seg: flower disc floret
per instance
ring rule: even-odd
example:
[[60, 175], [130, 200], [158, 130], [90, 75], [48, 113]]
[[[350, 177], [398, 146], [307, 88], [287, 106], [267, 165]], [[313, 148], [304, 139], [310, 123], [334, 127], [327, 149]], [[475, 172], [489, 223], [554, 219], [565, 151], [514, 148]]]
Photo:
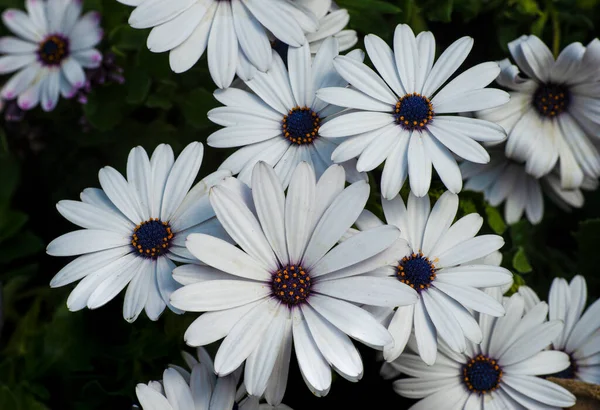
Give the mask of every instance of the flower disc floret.
[[301, 265], [288, 265], [278, 270], [272, 274], [271, 287], [273, 295], [283, 303], [289, 306], [294, 306], [305, 302], [309, 296], [312, 284], [311, 279], [307, 271]]
[[143, 222], [136, 226], [132, 235], [131, 244], [141, 256], [155, 259], [166, 252], [174, 235], [168, 222], [164, 222], [157, 218], [154, 218]]
[[401, 97], [395, 106], [394, 113], [394, 117], [397, 123], [407, 130], [423, 130], [429, 122], [433, 119], [434, 114], [432, 104], [428, 98], [415, 92]]
[[70, 46], [69, 39], [59, 34], [51, 34], [43, 40], [40, 44], [37, 52], [39, 59], [43, 64], [51, 66], [59, 66], [63, 60], [69, 56]]
[[480, 354], [469, 361], [463, 368], [463, 380], [466, 386], [470, 390], [482, 394], [496, 390], [499, 386], [503, 374], [502, 370], [495, 359], [490, 358], [484, 355]]
[[312, 144], [317, 137], [320, 125], [320, 118], [318, 114], [308, 107], [304, 106], [305, 107], [296, 107], [289, 111], [288, 115], [284, 116], [282, 122], [282, 130], [285, 138], [292, 143], [300, 145], [307, 144]]
[[569, 89], [565, 85], [550, 83], [540, 84], [534, 94], [533, 97], [532, 103], [540, 115], [550, 118], [556, 117], [568, 109], [571, 97]]
[[403, 283], [418, 291], [419, 292], [430, 287], [436, 276], [436, 269], [433, 263], [421, 253], [414, 253], [409, 256], [405, 257], [398, 263], [397, 270], [397, 278]]

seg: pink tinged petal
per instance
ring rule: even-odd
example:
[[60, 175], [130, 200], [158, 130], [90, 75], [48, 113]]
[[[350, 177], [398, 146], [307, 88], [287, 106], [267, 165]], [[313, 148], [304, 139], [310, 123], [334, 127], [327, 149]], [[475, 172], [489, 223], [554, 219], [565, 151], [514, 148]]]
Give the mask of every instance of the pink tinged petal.
[[283, 188], [279, 179], [272, 168], [263, 162], [259, 162], [254, 168], [252, 180], [253, 188], [252, 193], [258, 216], [261, 226], [269, 243], [275, 252], [280, 264], [286, 264], [289, 259], [287, 249], [285, 234], [285, 220], [284, 216], [285, 206], [285, 197]]
[[35, 63], [36, 59], [36, 55], [32, 53], [30, 54], [16, 54], [8, 55], [0, 57], [0, 74], [5, 74], [13, 72], [18, 70], [30, 64]]
[[138, 257], [134, 257], [126, 264], [121, 266], [121, 268], [113, 272], [100, 283], [97, 285], [87, 301], [87, 307], [90, 309], [96, 309], [106, 304], [125, 288], [130, 281], [138, 274], [152, 275], [152, 262]]
[[472, 48], [474, 41], [471, 37], [462, 37], [450, 45], [440, 56], [428, 76], [423, 87], [422, 95], [431, 96], [443, 85], [465, 60]]
[[47, 112], [52, 111], [56, 106], [58, 102], [60, 89], [60, 71], [57, 69], [50, 69], [47, 74], [46, 80], [43, 84], [41, 91], [41, 101], [42, 109]]
[[72, 54], [72, 58], [76, 60], [82, 67], [86, 68], [91, 69], [99, 67], [99, 66], [102, 61], [102, 54], [98, 50], [94, 49], [88, 49], [84, 50], [77, 51]]
[[41, 92], [42, 86], [45, 81], [44, 76], [28, 88], [21, 94], [18, 96], [17, 103], [20, 108], [24, 110], [28, 110], [34, 107], [38, 104], [41, 97]]
[[476, 311], [494, 316], [503, 316], [505, 311], [503, 306], [493, 298], [482, 291], [471, 287], [465, 287], [444, 283], [434, 282], [434, 286], [465, 307]]
[[290, 263], [299, 263], [302, 259], [310, 236], [312, 232], [310, 231], [315, 205], [315, 200], [316, 182], [313, 168], [306, 163], [301, 163], [296, 169], [294, 173], [288, 189], [285, 206], [285, 223], [286, 239], [290, 261]]
[[312, 393], [319, 397], [326, 395], [331, 387], [332, 378], [330, 366], [319, 350], [306, 321], [300, 309], [293, 310], [293, 329], [294, 348], [301, 373], [305, 381]]
[[147, 265], [141, 268], [128, 285], [124, 300], [123, 311], [123, 316], [126, 321], [130, 323], [134, 322], [144, 308], [148, 299], [151, 286], [155, 286], [155, 276], [147, 273], [153, 271], [153, 266], [147, 266], [152, 264], [151, 260], [147, 259], [142, 263]]
[[204, 313], [191, 323], [184, 335], [184, 339], [187, 344], [191, 346], [203, 346], [212, 343], [225, 337], [239, 320], [254, 307], [261, 303], [261, 300], [255, 302], [226, 310]]
[[270, 4], [266, 4], [266, 0], [241, 0], [253, 16], [279, 40], [293, 47], [298, 47], [306, 42], [304, 33], [298, 22], [291, 13], [281, 10], [281, 5], [277, 2], [269, 0]]
[[56, 206], [60, 214], [66, 219], [80, 227], [90, 229], [105, 230], [121, 234], [125, 236], [131, 236], [135, 225], [128, 220], [123, 219], [120, 214], [116, 214], [93, 205], [88, 204], [83, 202], [67, 200], [61, 200]]
[[122, 246], [117, 248], [87, 254], [79, 257], [72, 261], [60, 270], [51, 280], [50, 285], [53, 288], [63, 286], [76, 281], [85, 277], [96, 271], [101, 269], [131, 252], [130, 248]]
[[550, 406], [565, 407], [570, 407], [574, 405], [576, 400], [574, 395], [564, 388], [547, 380], [541, 378], [523, 375], [507, 374], [502, 381], [511, 388], [533, 400]]
[[27, 14], [20, 10], [12, 9], [7, 9], [2, 14], [2, 19], [5, 26], [17, 36], [35, 43], [37, 43], [42, 40], [45, 33], [33, 23], [31, 19]]
[[173, 410], [173, 408], [165, 396], [158, 392], [152, 388], [144, 384], [141, 383], [136, 386], [136, 395], [141, 405], [144, 410]]
[[267, 387], [269, 379], [272, 373], [286, 333], [291, 331], [287, 325], [290, 312], [287, 306], [280, 304], [274, 314], [274, 318], [264, 334], [264, 339], [250, 355], [247, 360], [244, 372], [244, 384], [249, 394], [259, 397], [263, 395]]
[[104, 167], [99, 172], [99, 180], [102, 188], [113, 204], [126, 216], [134, 223], [139, 223], [144, 221], [140, 203], [135, 195], [131, 190], [131, 187], [122, 175], [112, 167]]
[[[388, 225], [384, 225], [357, 234], [349, 238], [338, 245], [327, 253], [313, 265], [310, 268], [311, 277], [320, 277], [325, 275], [324, 280], [329, 273], [342, 270], [364, 261], [384, 251], [394, 244], [400, 237], [400, 232], [396, 227]], [[304, 263], [310, 267], [305, 258]], [[319, 240], [323, 239], [322, 235]]]
[[210, 196], [211, 203], [219, 220], [236, 243], [255, 260], [260, 263], [265, 270], [276, 271], [279, 266], [277, 260], [269, 243], [266, 238], [258, 221], [252, 212], [242, 203], [234, 192], [222, 186], [217, 186], [212, 188]]
[[371, 346], [380, 348], [392, 342], [393, 340], [390, 334], [373, 316], [363, 309], [345, 301], [325, 296], [314, 294], [310, 295], [308, 302], [311, 306], [328, 321], [340, 330], [353, 338]]
[[305, 303], [301, 308], [309, 328], [312, 337], [319, 350], [326, 360], [345, 378], [360, 379], [363, 373], [363, 365], [359, 354], [348, 336], [327, 320], [311, 307]]
[[434, 325], [430, 318], [422, 298], [419, 298], [419, 301], [415, 304], [414, 317], [414, 328], [415, 336], [418, 348], [418, 352], [421, 358], [426, 364], [431, 365], [435, 364], [437, 353], [437, 333]]
[[124, 246], [130, 245], [130, 237], [119, 233], [96, 229], [84, 229], [67, 233], [53, 240], [47, 247], [47, 254], [54, 256], [71, 256], [83, 254]]
[[197, 142], [193, 142], [186, 147], [178, 157], [170, 171], [164, 187], [164, 191], [160, 216], [162, 220], [167, 221], [171, 219], [184, 199], [193, 183], [199, 170], [203, 157], [204, 149], [202, 144]]
[[24, 93], [27, 89], [31, 87], [41, 74], [41, 69], [40, 65], [36, 63], [28, 66], [21, 70], [10, 78], [2, 88], [1, 95], [2, 98], [8, 100], [14, 99]]
[[274, 317], [277, 311], [279, 304], [275, 299], [266, 299], [254, 307], [239, 320], [229, 332], [227, 336], [221, 344], [215, 358], [215, 370], [219, 376], [224, 376], [234, 372], [251, 353], [257, 348]]
[[211, 76], [218, 88], [225, 88], [229, 86], [233, 80], [237, 64], [238, 50], [238, 41], [233, 22], [233, 17], [230, 2], [219, 2], [210, 32], [208, 44], [208, 65]]
[[389, 111], [392, 111], [398, 99], [378, 74], [363, 63], [355, 60], [347, 56], [337, 56], [334, 60], [334, 66], [337, 72], [349, 83], [355, 88], [373, 98], [389, 105]]
[[198, 2], [183, 13], [172, 19], [153, 28], [150, 33], [147, 40], [147, 46], [150, 51], [157, 53], [168, 51], [180, 45], [190, 37], [203, 18], [207, 10], [207, 5], [202, 3]]
[[181, 13], [182, 13], [197, 2], [196, 0], [174, 0], [167, 3], [160, 0], [151, 0], [141, 2], [134, 10], [131, 14], [129, 20], [129, 24], [135, 28], [147, 28], [155, 26], [170, 20]]
[[388, 46], [386, 42], [379, 37], [373, 34], [368, 34], [364, 39], [365, 47], [367, 52], [377, 71], [395, 93], [400, 96], [407, 94], [407, 93], [400, 81], [400, 77], [396, 65], [395, 56], [393, 50]]
[[214, 311], [233, 308], [265, 298], [271, 294], [271, 289], [268, 284], [257, 282], [238, 280], [237, 279], [231, 280], [219, 280], [205, 281], [184, 286], [171, 294], [171, 302], [175, 307], [185, 311], [193, 311], [197, 312]]
[[83, 16], [75, 25], [69, 36], [70, 40], [70, 50], [74, 52], [95, 47], [101, 40], [104, 34], [99, 25], [100, 18], [100, 14], [96, 12], [89, 12]]
[[[318, 264], [321, 259], [336, 243], [342, 236], [354, 223], [364, 208], [369, 195], [369, 186], [364, 180], [351, 185], [347, 188], [339, 195], [335, 199], [325, 212], [317, 224], [313, 232], [303, 257], [302, 261], [306, 268], [310, 268]], [[322, 268], [321, 268], [323, 274], [330, 270]]]

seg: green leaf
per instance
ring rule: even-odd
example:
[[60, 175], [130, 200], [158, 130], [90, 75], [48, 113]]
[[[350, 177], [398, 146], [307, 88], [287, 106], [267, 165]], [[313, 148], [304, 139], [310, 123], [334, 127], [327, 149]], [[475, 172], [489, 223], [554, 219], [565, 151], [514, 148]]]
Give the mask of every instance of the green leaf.
[[519, 248], [513, 258], [512, 263], [515, 270], [520, 273], [528, 273], [532, 271], [532, 267], [529, 263], [527, 256], [523, 247], [519, 247]]
[[126, 79], [127, 96], [126, 100], [128, 104], [132, 104], [136, 105], [144, 102], [149, 92], [152, 82], [151, 78], [144, 72], [138, 71], [132, 76]]
[[426, 15], [431, 21], [435, 21], [450, 22], [454, 4], [454, 0], [442, 0], [435, 3], [435, 7], [430, 8], [427, 12]]
[[180, 105], [187, 123], [197, 129], [201, 129], [211, 124], [206, 114], [210, 109], [214, 108], [218, 104], [210, 92], [204, 89], [195, 89], [187, 95], [187, 96]]
[[22, 212], [18, 211], [8, 210], [4, 211], [0, 210], [0, 243], [5, 240], [11, 237], [21, 230], [21, 229], [28, 219], [28, 215]]
[[84, 112], [91, 125], [97, 129], [103, 131], [107, 131], [112, 129], [121, 123], [127, 112], [126, 105], [126, 88], [118, 85], [112, 85], [105, 87], [99, 87], [93, 90], [88, 99], [88, 103], [84, 105]]
[[14, 260], [34, 254], [40, 251], [43, 247], [43, 243], [39, 237], [30, 232], [26, 231], [14, 237], [11, 241], [3, 243], [0, 247], [0, 260], [4, 263], [8, 263]]
[[485, 211], [487, 216], [487, 220], [488, 224], [496, 234], [501, 235], [505, 232], [507, 227], [500, 213], [496, 208], [489, 205], [486, 205]]

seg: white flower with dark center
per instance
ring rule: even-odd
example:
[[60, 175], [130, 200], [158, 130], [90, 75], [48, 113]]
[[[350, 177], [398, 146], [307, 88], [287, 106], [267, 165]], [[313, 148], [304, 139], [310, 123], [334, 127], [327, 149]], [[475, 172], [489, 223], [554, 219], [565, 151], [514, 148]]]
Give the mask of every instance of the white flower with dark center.
[[72, 98], [78, 90], [84, 86], [86, 80], [84, 68], [96, 68], [101, 64], [102, 54], [94, 48], [101, 40], [103, 32], [99, 26], [100, 13], [90, 12], [81, 17], [82, 0], [25, 0], [28, 13], [10, 8], [2, 13], [2, 19], [6, 27], [19, 37], [0, 37], [0, 54], [6, 54], [0, 58], [0, 75], [17, 71], [7, 82], [1, 90], [1, 98], [8, 100], [17, 99], [19, 107], [24, 110], [32, 109], [41, 101], [42, 109], [46, 111], [54, 110], [60, 95], [66, 98]]
[[[546, 45], [535, 35], [521, 37], [508, 44], [512, 56], [518, 66], [512, 65], [508, 59], [500, 62], [502, 71], [496, 82], [511, 90], [511, 101], [504, 106], [479, 113], [479, 117], [498, 123], [509, 133], [505, 151], [508, 157], [526, 163], [526, 171], [537, 178], [550, 173], [558, 163], [562, 188], [571, 189], [580, 187], [585, 176], [597, 179], [600, 175], [600, 154], [588, 137], [600, 135], [600, 119], [598, 115], [598, 100], [600, 96], [600, 86], [596, 79], [600, 62], [600, 41], [596, 39], [586, 47], [579, 43], [572, 43], [563, 50], [556, 60]], [[527, 76], [522, 77], [520, 71]]]
[[202, 232], [230, 239], [216, 220], [208, 199], [209, 188], [231, 173], [224, 171], [218, 171], [206, 177], [190, 190], [202, 162], [203, 146], [196, 142], [187, 146], [176, 160], [169, 145], [159, 145], [150, 158], [142, 147], [131, 149], [127, 165], [127, 180], [111, 166], [100, 169], [99, 178], [102, 189], [88, 188], [81, 193], [81, 202], [67, 200], [57, 203], [57, 210], [71, 222], [83, 228], [60, 236], [47, 245], [47, 253], [53, 256], [69, 256], [82, 255], [65, 266], [51, 281], [51, 287], [58, 287], [83, 279], [71, 293], [67, 301], [68, 308], [73, 311], [85, 308], [98, 308], [113, 299], [128, 283], [123, 310], [124, 319], [132, 323], [144, 308], [150, 320], [157, 320], [167, 305], [176, 312], [169, 303], [170, 294], [180, 286], [172, 277], [175, 261], [188, 262], [194, 258], [185, 247], [185, 238], [191, 232]]
[[[592, 303], [584, 313], [587, 297], [587, 286], [584, 276], [576, 275], [569, 284], [564, 278], [555, 278], [552, 283], [548, 297], [549, 311], [549, 319], [562, 320], [565, 325], [562, 332], [552, 339], [551, 349], [567, 353], [571, 365], [563, 370], [551, 375], [559, 378], [576, 379], [595, 384], [600, 384], [600, 322], [598, 318], [600, 314], [600, 299]], [[536, 294], [528, 286], [520, 286], [518, 292], [530, 295], [529, 299], [533, 301], [538, 300]]]
[[199, 347], [197, 358], [186, 352], [182, 352], [184, 359], [190, 370], [172, 364], [163, 372], [163, 379], [159, 382], [154, 381], [147, 384], [139, 383], [136, 388], [136, 394], [143, 410], [194, 410], [198, 409], [215, 410], [257, 410], [265, 408], [276, 410], [293, 410], [288, 406], [282, 404], [275, 406], [271, 406], [265, 403], [260, 404], [259, 398], [246, 395], [246, 391], [243, 385], [238, 388], [243, 368], [241, 367], [231, 374], [223, 377], [215, 377], [213, 360], [205, 349]]
[[353, 47], [358, 41], [358, 37], [355, 30], [345, 30], [350, 18], [348, 11], [339, 7], [333, 0], [295, 0], [296, 3], [310, 10], [315, 14], [319, 21], [319, 26], [318, 30], [312, 33], [307, 33], [306, 36], [310, 44], [311, 53], [316, 54], [323, 41], [328, 37], [332, 36], [338, 40], [340, 51], [346, 51]]
[[[483, 223], [483, 218], [475, 213], [468, 214], [453, 224], [458, 208], [458, 196], [446, 191], [438, 200], [431, 211], [429, 197], [417, 197], [411, 193], [406, 207], [401, 197], [382, 201], [383, 209], [387, 223], [399, 228], [409, 247], [396, 253], [389, 266], [373, 271], [370, 275], [398, 281], [416, 290], [420, 300], [414, 305], [400, 307], [394, 312], [381, 308], [369, 309], [385, 322], [395, 341], [386, 346], [383, 352], [386, 361], [392, 361], [402, 353], [413, 329], [415, 334], [419, 353], [423, 361], [431, 366], [436, 360], [439, 336], [455, 352], [465, 352], [469, 342], [478, 343], [482, 341], [482, 332], [470, 310], [501, 317], [505, 311], [500, 303], [480, 289], [506, 285], [512, 283], [512, 274], [502, 267], [488, 264], [498, 260], [495, 252], [505, 244], [501, 236], [493, 235], [476, 235]], [[371, 230], [383, 226], [383, 222], [366, 210], [356, 222], [360, 230]]]
[[[497, 318], [481, 313], [478, 320], [484, 336], [480, 345], [469, 342], [465, 353], [456, 353], [444, 343], [440, 343], [438, 360], [431, 366], [424, 364], [416, 354], [403, 354], [392, 365], [397, 371], [412, 377], [401, 379], [394, 382], [394, 391], [403, 396], [421, 400], [412, 406], [411, 410], [422, 409], [558, 409], [575, 405], [575, 396], [565, 389], [538, 376], [551, 374], [569, 367], [569, 356], [563, 352], [542, 350], [562, 331], [563, 323], [558, 320], [546, 321], [548, 306], [544, 303], [537, 304], [530, 312], [524, 314], [524, 301], [520, 295], [516, 294], [504, 302], [506, 316]], [[500, 292], [495, 292], [499, 301], [502, 297]]]
[[[273, 52], [273, 66], [265, 73], [257, 73], [253, 79], [244, 83], [255, 93], [233, 88], [215, 91], [215, 98], [227, 106], [215, 108], [207, 113], [210, 120], [225, 127], [209, 136], [207, 145], [219, 148], [242, 147], [221, 164], [220, 169], [229, 169], [243, 181], [249, 185], [254, 165], [261, 160], [271, 164], [286, 188], [289, 183], [293, 172], [302, 160], [313, 165], [318, 179], [331, 164], [331, 155], [341, 141], [322, 137], [319, 131], [321, 126], [342, 109], [328, 104], [318, 99], [315, 94], [319, 88], [330, 86], [344, 86], [348, 84], [337, 74], [333, 66], [333, 58], [338, 55], [338, 41], [329, 37], [322, 44], [313, 62], [308, 44], [288, 50], [288, 69], [277, 52]], [[349, 182], [367, 178], [356, 171], [356, 160], [344, 164]], [[358, 62], [363, 56], [359, 51], [346, 57]]]
[[278, 40], [292, 47], [298, 47], [306, 43], [305, 32], [315, 32], [319, 23], [313, 13], [289, 0], [117, 0], [122, 3], [136, 7], [129, 19], [129, 23], [132, 27], [141, 29], [153, 27], [146, 44], [151, 52], [163, 52], [170, 51], [170, 65], [173, 71], [180, 73], [188, 70], [207, 52], [208, 66], [212, 79], [219, 88], [225, 88], [231, 85], [237, 70], [240, 77], [249, 77], [256, 70], [263, 72], [267, 71], [272, 63], [271, 45], [268, 34], [270, 33]]
[[[362, 274], [391, 263], [389, 249], [401, 236], [394, 226], [383, 226], [360, 233], [339, 244], [340, 237], [355, 223], [369, 196], [369, 185], [363, 180], [344, 188], [345, 175], [342, 166], [331, 166], [316, 183], [314, 169], [304, 161], [295, 170], [286, 195], [276, 172], [264, 162], [258, 162], [252, 176], [252, 190], [234, 178], [229, 178], [211, 190], [210, 199], [218, 219], [240, 248], [212, 236], [199, 234], [189, 235], [186, 243], [190, 252], [206, 265], [189, 265], [176, 268], [174, 278], [186, 286], [172, 293], [171, 302], [175, 307], [188, 311], [205, 312], [185, 332], [185, 341], [192, 346], [206, 345], [224, 337], [215, 359], [215, 370], [219, 376], [230, 374], [246, 360], [244, 382], [249, 394], [260, 397], [263, 393], [271, 405], [281, 400], [287, 381], [292, 342], [303, 378], [313, 393], [320, 396], [328, 393], [332, 380], [331, 367], [348, 380], [357, 381], [362, 377], [363, 369], [361, 358], [350, 337], [379, 349], [393, 342], [389, 332], [372, 316], [355, 304], [366, 304], [393, 307], [415, 303], [417, 296], [415, 291], [393, 279], [368, 277]], [[274, 388], [266, 388], [270, 379]]]
[[378, 73], [362, 63], [344, 56], [335, 57], [334, 64], [336, 70], [353, 88], [330, 87], [319, 90], [316, 95], [324, 101], [337, 106], [352, 108], [351, 112], [343, 114], [322, 125], [319, 135], [329, 138], [351, 137], [339, 145], [331, 156], [336, 164], [358, 156], [357, 171], [371, 171], [385, 161], [381, 182], [381, 192], [385, 198], [390, 199], [397, 195], [408, 175], [412, 192], [419, 197], [426, 195], [430, 186], [433, 165], [442, 181], [451, 192], [457, 193], [463, 188], [460, 170], [452, 154], [477, 163], [487, 163], [490, 159], [486, 149], [476, 141], [499, 142], [506, 138], [502, 127], [487, 121], [443, 114], [467, 112], [498, 106], [508, 101], [509, 97], [505, 91], [483, 88], [497, 76], [500, 70], [496, 62], [488, 62], [472, 67], [442, 87], [466, 58], [473, 46], [473, 38], [465, 37], [458, 40], [445, 50], [434, 66], [435, 40], [431, 32], [422, 32], [416, 38], [408, 25], [398, 25], [394, 38], [394, 51], [379, 37], [372, 35], [365, 36], [366, 50]]
[[[533, 224], [541, 222], [544, 212], [544, 204], [543, 195], [544, 191], [560, 208], [583, 207], [584, 199], [581, 189], [568, 190], [562, 189], [559, 179], [556, 175], [550, 174], [539, 179], [529, 174], [526, 170], [525, 164], [506, 158], [503, 147], [490, 149], [491, 161], [487, 164], [477, 164], [466, 161], [460, 165], [462, 175], [466, 182], [464, 189], [483, 193], [485, 198], [492, 206], [496, 207], [504, 203], [504, 218], [510, 225], [519, 221], [524, 213], [529, 221]], [[581, 188], [595, 189], [596, 181], [586, 177], [585, 183]]]

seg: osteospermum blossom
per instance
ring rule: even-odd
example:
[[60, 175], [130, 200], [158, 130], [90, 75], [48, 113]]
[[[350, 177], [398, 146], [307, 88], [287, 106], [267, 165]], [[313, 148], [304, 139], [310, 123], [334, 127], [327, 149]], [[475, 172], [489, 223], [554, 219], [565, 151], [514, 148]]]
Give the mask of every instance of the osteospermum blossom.
[[[210, 120], [225, 127], [209, 136], [208, 145], [219, 148], [242, 147], [221, 164], [220, 169], [229, 169], [243, 181], [249, 185], [254, 165], [261, 160], [271, 164], [286, 188], [297, 165], [302, 161], [310, 162], [314, 167], [317, 178], [331, 165], [331, 155], [340, 141], [323, 137], [318, 133], [321, 126], [342, 109], [328, 104], [318, 99], [315, 94], [320, 87], [348, 85], [333, 68], [333, 58], [338, 55], [338, 41], [329, 37], [322, 44], [313, 62], [308, 44], [289, 50], [287, 54], [288, 62], [287, 68], [279, 55], [273, 51], [273, 66], [265, 73], [257, 73], [252, 80], [244, 82], [254, 93], [234, 88], [215, 91], [215, 98], [227, 106], [213, 109], [207, 114]], [[367, 177], [356, 172], [356, 161], [352, 160], [344, 165], [348, 179], [352, 182]], [[354, 52], [347, 57], [358, 61], [364, 56], [359, 52]]]
[[558, 162], [562, 187], [568, 189], [578, 188], [586, 176], [593, 178], [600, 176], [600, 154], [588, 137], [598, 135], [600, 120], [595, 109], [600, 95], [600, 89], [597, 85], [598, 67], [600, 60], [600, 42], [597, 38], [586, 47], [579, 43], [573, 43], [566, 47], [555, 60], [550, 50], [538, 37], [531, 35], [521, 37], [507, 44], [517, 67], [507, 59], [500, 62], [502, 71], [496, 81], [511, 91], [511, 101], [504, 106], [479, 113], [479, 117], [496, 122], [504, 127], [508, 134], [505, 153], [508, 157], [526, 163], [526, 171], [538, 178], [551, 172]]
[[0, 75], [19, 71], [7, 81], [1, 92], [1, 97], [7, 100], [16, 99], [20, 108], [26, 110], [33, 108], [40, 102], [43, 110], [50, 111], [54, 109], [61, 95], [66, 98], [71, 98], [86, 83], [84, 68], [96, 68], [101, 64], [102, 54], [94, 48], [101, 40], [103, 33], [99, 25], [100, 13], [90, 12], [81, 17], [82, 0], [27, 0], [25, 4], [28, 12], [12, 9], [4, 11], [2, 19], [6, 27], [19, 37], [0, 37], [0, 54], [6, 54], [0, 58]]
[[163, 379], [159, 382], [154, 381], [147, 384], [140, 383], [136, 387], [136, 394], [143, 410], [194, 410], [198, 409], [215, 410], [233, 409], [246, 410], [270, 409], [277, 410], [292, 410], [289, 406], [282, 404], [271, 406], [265, 403], [260, 404], [259, 398], [247, 395], [243, 385], [238, 388], [242, 372], [242, 367], [229, 375], [222, 377], [215, 377], [213, 360], [204, 348], [198, 348], [197, 358], [186, 352], [182, 352], [183, 357], [190, 370], [172, 364], [163, 372]]
[[[502, 305], [480, 289], [506, 285], [512, 282], [512, 275], [508, 270], [490, 263], [498, 259], [495, 252], [503, 246], [504, 240], [498, 235], [476, 235], [483, 223], [483, 218], [475, 213], [468, 214], [453, 224], [458, 208], [458, 195], [446, 192], [440, 197], [431, 211], [429, 197], [417, 197], [411, 192], [406, 207], [401, 197], [382, 201], [383, 209], [387, 223], [399, 228], [409, 247], [398, 251], [387, 266], [371, 272], [371, 276], [391, 278], [416, 290], [420, 300], [414, 305], [400, 307], [395, 311], [378, 309], [378, 316], [384, 319], [395, 342], [386, 346], [383, 352], [386, 361], [392, 361], [402, 353], [413, 329], [421, 358], [428, 364], [434, 364], [437, 355], [438, 337], [456, 352], [464, 352], [469, 342], [479, 343], [482, 339], [482, 332], [470, 310], [487, 313], [496, 317], [505, 314]], [[381, 220], [368, 211], [364, 211], [356, 224], [360, 230], [370, 230], [384, 225]]]
[[316, 54], [323, 41], [328, 37], [332, 36], [338, 40], [340, 51], [345, 51], [353, 47], [358, 41], [358, 37], [355, 30], [349, 30], [345, 29], [350, 19], [348, 11], [339, 7], [333, 0], [295, 0], [296, 3], [311, 10], [316, 16], [319, 22], [319, 27], [317, 31], [305, 34], [310, 45], [311, 53]]
[[57, 210], [71, 222], [83, 228], [60, 236], [47, 245], [47, 253], [53, 256], [69, 256], [82, 255], [65, 266], [51, 281], [51, 287], [62, 286], [82, 279], [67, 299], [67, 307], [74, 312], [86, 307], [93, 309], [106, 304], [128, 285], [123, 308], [124, 318], [132, 323], [143, 309], [151, 320], [157, 320], [167, 305], [176, 312], [169, 303], [170, 294], [180, 285], [172, 278], [173, 260], [187, 262], [194, 258], [183, 245], [187, 234], [193, 232], [203, 232], [229, 239], [215, 218], [208, 199], [208, 191], [211, 185], [230, 174], [225, 171], [218, 171], [206, 177], [190, 190], [202, 162], [203, 146], [196, 142], [187, 146], [175, 161], [171, 146], [163, 144], [158, 146], [150, 158], [142, 147], [131, 149], [127, 164], [127, 180], [112, 167], [105, 167], [98, 172], [102, 189], [88, 188], [81, 193], [81, 202], [67, 200], [57, 203]]
[[[504, 203], [504, 218], [510, 225], [519, 221], [524, 213], [529, 221], [533, 224], [541, 222], [544, 212], [544, 205], [543, 194], [546, 193], [550, 199], [562, 208], [574, 207], [578, 208], [583, 206], [584, 198], [580, 189], [568, 190], [563, 189], [557, 176], [552, 173], [539, 179], [528, 173], [525, 164], [509, 159], [505, 155], [503, 147], [490, 149], [491, 161], [487, 164], [477, 164], [465, 161], [460, 166], [462, 175], [466, 182], [464, 189], [483, 193], [485, 198], [492, 206], [496, 207]], [[595, 189], [596, 181], [587, 177], [581, 188]]]
[[[551, 349], [566, 352], [569, 358], [570, 366], [551, 376], [561, 378], [576, 379], [595, 384], [600, 384], [600, 322], [598, 318], [600, 314], [600, 300], [596, 300], [585, 310], [587, 298], [587, 286], [584, 276], [576, 275], [569, 284], [564, 278], [555, 278], [552, 283], [548, 297], [549, 311], [549, 318], [563, 321], [565, 325], [562, 332], [552, 339]], [[521, 286], [518, 290], [520, 294], [528, 294], [531, 301], [539, 301], [535, 292], [526, 286]]]
[[341, 115], [322, 125], [319, 133], [327, 138], [351, 137], [340, 144], [332, 154], [332, 160], [338, 163], [358, 156], [357, 171], [370, 171], [385, 161], [381, 182], [381, 194], [389, 200], [398, 194], [408, 175], [412, 192], [418, 196], [425, 196], [430, 186], [433, 165], [445, 186], [452, 192], [457, 193], [463, 188], [460, 170], [452, 154], [477, 163], [487, 163], [490, 159], [486, 149], [475, 141], [500, 142], [506, 137], [502, 127], [487, 121], [443, 114], [467, 112], [498, 106], [508, 101], [509, 95], [502, 90], [484, 88], [497, 76], [500, 70], [496, 62], [483, 63], [471, 68], [443, 86], [469, 54], [474, 40], [468, 36], [459, 39], [443, 52], [434, 66], [435, 40], [431, 32], [422, 32], [416, 38], [408, 25], [398, 25], [395, 32], [393, 50], [379, 37], [372, 35], [365, 36], [366, 50], [378, 73], [362, 63], [344, 56], [335, 57], [334, 67], [353, 88], [329, 87], [316, 92], [319, 98], [334, 105], [351, 108], [351, 112]]
[[318, 27], [317, 17], [308, 10], [289, 0], [231, 0], [227, 1], [215, 0], [117, 0], [124, 4], [136, 6], [129, 19], [129, 23], [132, 27], [141, 29], [153, 27], [147, 41], [148, 48], [154, 52], [170, 51], [169, 56], [172, 70], [178, 73], [189, 70], [207, 51], [208, 66], [212, 79], [219, 88], [226, 88], [231, 84], [236, 73], [236, 68], [241, 77], [250, 78], [256, 70], [264, 72], [270, 68], [272, 62], [271, 45], [268, 34], [269, 32], [278, 40], [292, 47], [298, 47], [306, 43], [305, 32], [315, 32]]
[[189, 265], [176, 268], [173, 277], [186, 285], [172, 294], [171, 301], [175, 307], [188, 311], [205, 312], [186, 330], [185, 339], [190, 346], [206, 345], [224, 337], [215, 359], [215, 370], [218, 375], [229, 375], [245, 361], [244, 383], [250, 395], [261, 396], [270, 380], [285, 389], [293, 340], [294, 350], [305, 382], [316, 395], [327, 395], [332, 381], [331, 366], [347, 380], [356, 381], [364, 375], [361, 358], [350, 337], [380, 349], [393, 341], [390, 334], [375, 318], [354, 303], [393, 307], [415, 303], [415, 291], [398, 282], [380, 278], [367, 277], [361, 274], [390, 263], [388, 248], [398, 240], [400, 233], [396, 227], [383, 226], [360, 233], [337, 245], [339, 239], [352, 226], [363, 209], [369, 195], [369, 185], [363, 180], [344, 188], [344, 170], [335, 164], [316, 182], [313, 168], [304, 162], [297, 166], [286, 194], [274, 170], [264, 162], [258, 162], [252, 176], [252, 189], [231, 177], [211, 190], [210, 199], [219, 220], [240, 248], [212, 236], [199, 234], [189, 235], [186, 243], [190, 252], [206, 265]]
[[[440, 342], [438, 362], [429, 367], [414, 354], [403, 354], [393, 364], [397, 371], [412, 377], [401, 379], [394, 382], [394, 391], [403, 396], [421, 400], [411, 407], [412, 410], [429, 409], [558, 409], [575, 405], [575, 397], [567, 390], [538, 376], [551, 374], [569, 367], [569, 356], [563, 352], [542, 350], [562, 331], [563, 323], [558, 320], [545, 321], [548, 310], [546, 303], [539, 303], [529, 312], [524, 314], [524, 300], [517, 293], [504, 302], [506, 316], [497, 319], [481, 313], [478, 320], [484, 336], [480, 345], [469, 342], [465, 353], [456, 353]], [[496, 296], [500, 301], [503, 295], [497, 290]]]

